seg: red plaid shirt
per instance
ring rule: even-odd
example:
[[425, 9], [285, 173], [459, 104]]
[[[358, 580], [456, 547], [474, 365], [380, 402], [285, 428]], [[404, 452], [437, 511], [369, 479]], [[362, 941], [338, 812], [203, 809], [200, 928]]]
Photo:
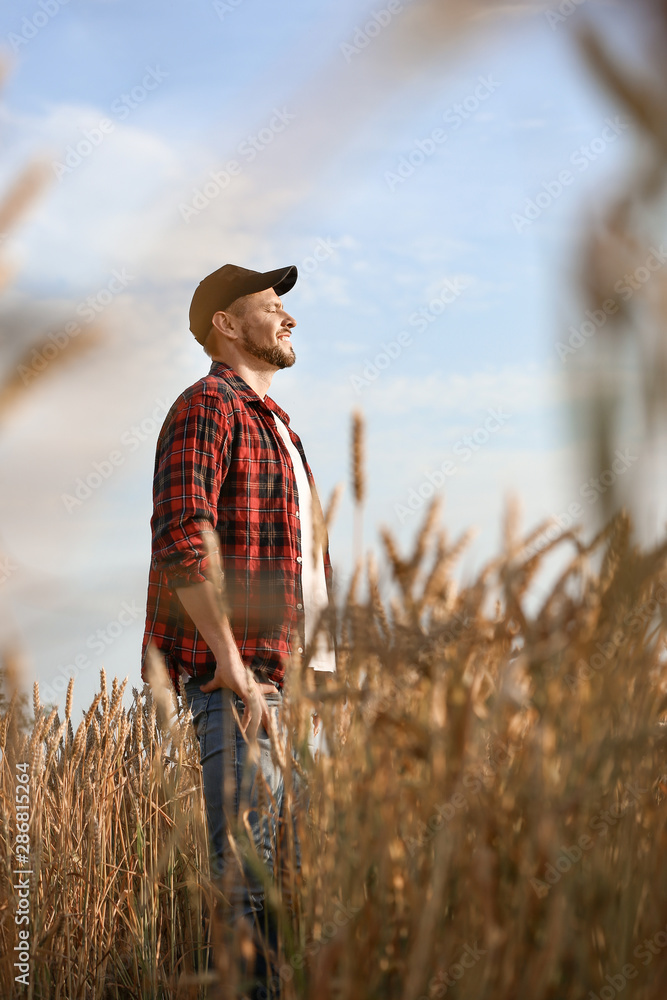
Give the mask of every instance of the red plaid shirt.
[[[215, 657], [180, 602], [174, 589], [222, 577], [230, 624], [243, 661], [253, 669], [258, 679], [282, 685], [291, 652], [304, 650], [304, 616], [301, 583], [301, 539], [297, 485], [290, 457], [270, 412], [275, 412], [287, 425], [291, 439], [301, 455], [312, 490], [315, 484], [300, 439], [289, 425], [289, 416], [267, 395], [263, 401], [229, 365], [215, 360], [208, 374], [181, 394], [168, 412], [157, 443], [153, 490], [152, 549], [141, 674], [146, 681], [146, 650], [152, 642], [162, 654], [175, 686], [181, 670], [195, 677], [215, 670]], [[332, 593], [332, 572], [327, 539], [323, 551], [327, 590]], [[218, 542], [213, 532], [217, 532], [223, 566], [209, 544]], [[315, 490], [312, 502], [320, 504]]]

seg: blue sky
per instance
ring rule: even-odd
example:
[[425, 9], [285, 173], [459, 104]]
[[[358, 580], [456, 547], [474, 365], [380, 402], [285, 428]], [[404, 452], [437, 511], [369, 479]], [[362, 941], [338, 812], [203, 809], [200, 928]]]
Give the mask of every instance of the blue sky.
[[[55, 324], [79, 319], [90, 295], [98, 307], [98, 344], [69, 363], [40, 374], [2, 426], [0, 458], [14, 488], [4, 493], [0, 548], [15, 566], [2, 589], [2, 634], [24, 650], [28, 674], [49, 686], [78, 655], [89, 661], [76, 680], [77, 705], [89, 702], [100, 666], [137, 686], [149, 548], [150, 484], [160, 410], [208, 369], [207, 361], [186, 328], [190, 297], [200, 278], [228, 260], [261, 269], [297, 262], [301, 277], [285, 303], [296, 318], [296, 366], [274, 378], [271, 394], [287, 411], [304, 444], [324, 499], [339, 481], [347, 487], [331, 537], [332, 557], [342, 583], [350, 572], [352, 551], [348, 440], [351, 410], [360, 406], [368, 424], [368, 484], [364, 546], [379, 551], [377, 527], [384, 522], [407, 548], [425, 507], [406, 513], [408, 498], [449, 462], [457, 467], [443, 488], [443, 522], [452, 536], [474, 525], [478, 533], [461, 571], [465, 580], [499, 549], [503, 506], [509, 493], [522, 499], [525, 529], [568, 508], [587, 477], [575, 463], [583, 429], [569, 417], [568, 397], [586, 394], [585, 372], [557, 358], [555, 342], [586, 317], [571, 290], [581, 223], [605, 193], [621, 182], [636, 140], [625, 116], [595, 85], [577, 54], [571, 31], [579, 14], [554, 27], [546, 19], [546, 6], [500, 5], [471, 39], [416, 33], [427, 0], [407, 3], [365, 47], [349, 53], [382, 3], [271, 4], [264, 0], [224, 4], [70, 0], [23, 45], [15, 36], [28, 34], [39, 4], [14, 0], [0, 10], [0, 37], [13, 62], [0, 105], [3, 146], [0, 181], [6, 189], [22, 165], [37, 157], [46, 161], [53, 179], [24, 222], [2, 245], [16, 278], [4, 297], [0, 361], [7, 370]], [[62, 497], [119, 448], [123, 461], [78, 507], [68, 509]], [[117, 620], [124, 606], [135, 610], [100, 656], [91, 637]], [[621, 12], [589, 1], [586, 7], [619, 34]], [[516, 222], [535, 198], [543, 204], [528, 225]], [[67, 151], [87, 151], [65, 171]], [[239, 172], [214, 183], [232, 160]], [[466, 457], [466, 437], [480, 443]]]

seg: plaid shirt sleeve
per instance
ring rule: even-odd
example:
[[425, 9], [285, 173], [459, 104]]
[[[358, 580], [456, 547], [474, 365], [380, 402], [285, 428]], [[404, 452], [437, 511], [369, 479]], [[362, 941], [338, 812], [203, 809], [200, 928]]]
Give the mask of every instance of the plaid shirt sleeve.
[[187, 586], [206, 581], [213, 568], [210, 561], [217, 558], [218, 546], [211, 546], [210, 533], [216, 530], [219, 493], [229, 466], [231, 447], [231, 430], [227, 417], [220, 411], [218, 399], [203, 392], [186, 399], [181, 397], [175, 404], [162, 430], [157, 447], [153, 493], [154, 511], [151, 524], [153, 537], [153, 569], [162, 573], [170, 589]]

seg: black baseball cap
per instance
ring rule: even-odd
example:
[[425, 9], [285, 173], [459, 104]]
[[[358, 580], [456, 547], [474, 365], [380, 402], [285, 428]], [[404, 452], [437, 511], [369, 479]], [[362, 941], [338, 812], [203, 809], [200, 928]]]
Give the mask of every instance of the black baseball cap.
[[210, 330], [212, 316], [218, 311], [223, 311], [237, 298], [271, 288], [280, 296], [291, 289], [297, 280], [298, 272], [295, 265], [266, 272], [260, 272], [227, 263], [204, 278], [200, 283], [194, 293], [189, 311], [190, 329], [199, 343], [203, 344]]

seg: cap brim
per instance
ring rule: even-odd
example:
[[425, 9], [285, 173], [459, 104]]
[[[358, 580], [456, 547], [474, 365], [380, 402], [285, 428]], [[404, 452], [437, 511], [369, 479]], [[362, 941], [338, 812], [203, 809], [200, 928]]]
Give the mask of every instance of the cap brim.
[[297, 281], [298, 271], [296, 265], [292, 265], [286, 268], [278, 269], [269, 272], [265, 272], [262, 276], [265, 282], [261, 290], [268, 288], [273, 288], [278, 295], [282, 295], [291, 289]]

